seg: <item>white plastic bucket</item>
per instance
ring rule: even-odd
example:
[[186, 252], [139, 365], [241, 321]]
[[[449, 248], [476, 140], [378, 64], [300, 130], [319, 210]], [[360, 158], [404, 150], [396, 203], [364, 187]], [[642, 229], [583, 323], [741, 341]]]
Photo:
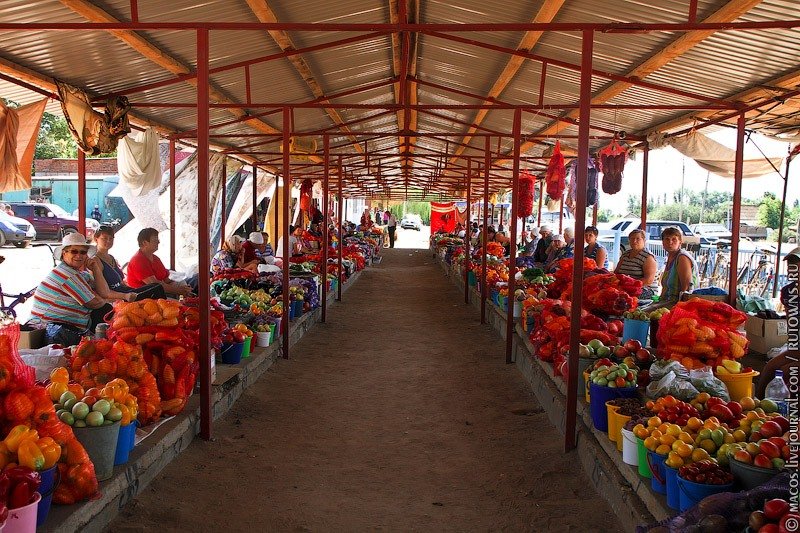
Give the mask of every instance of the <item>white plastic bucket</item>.
[[520, 301], [514, 301], [513, 308], [513, 317], [516, 318], [520, 318], [522, 315], [522, 302]]
[[622, 448], [623, 462], [626, 464], [634, 466], [638, 466], [638, 453], [636, 437], [632, 431], [622, 428], [621, 433], [623, 441], [623, 450]]
[[257, 332], [257, 346], [262, 347], [268, 347], [270, 344], [271, 332]]

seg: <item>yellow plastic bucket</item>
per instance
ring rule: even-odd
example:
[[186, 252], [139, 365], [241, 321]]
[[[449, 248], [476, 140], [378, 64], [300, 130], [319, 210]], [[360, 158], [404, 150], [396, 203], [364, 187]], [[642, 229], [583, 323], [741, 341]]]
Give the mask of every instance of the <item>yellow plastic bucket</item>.
[[760, 374], [757, 370], [748, 373], [732, 374], [721, 374], [715, 375], [727, 386], [731, 401], [738, 401], [744, 397], [752, 397], [753, 393], [753, 380]]
[[[618, 452], [623, 452], [623, 440], [621, 432], [623, 427], [631, 417], [626, 415], [623, 415], [618, 412], [619, 408], [612, 410], [609, 408], [612, 406], [607, 406], [609, 409], [608, 413], [609, 423], [609, 436], [612, 441], [616, 442]], [[614, 432], [614, 438], [611, 438], [612, 428]]]
[[608, 423], [608, 431], [607, 431], [609, 439], [613, 442], [617, 442], [617, 440], [621, 438], [621, 434], [620, 429], [622, 428], [616, 426], [617, 421], [615, 416], [616, 412], [619, 408], [619, 407], [612, 404], [610, 402], [606, 402], [607, 413]]

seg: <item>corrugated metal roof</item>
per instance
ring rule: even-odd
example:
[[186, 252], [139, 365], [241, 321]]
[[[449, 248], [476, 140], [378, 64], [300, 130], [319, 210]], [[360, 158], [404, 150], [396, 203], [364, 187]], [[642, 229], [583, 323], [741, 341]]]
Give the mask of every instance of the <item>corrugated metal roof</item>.
[[[105, 31], [33, 31], [0, 33], [0, 57], [49, 78], [63, 79], [98, 96], [172, 79], [174, 75]], [[714, 98], [726, 98], [798, 70], [800, 29], [717, 32], [647, 76], [646, 81]], [[480, 96], [486, 95], [510, 59], [502, 52], [420, 33], [416, 74], [422, 80]], [[316, 82], [325, 94], [331, 95], [391, 79], [393, 75], [391, 36], [383, 36], [302, 55]], [[679, 23], [687, 20], [687, 0], [618, 0], [566, 0], [554, 22], [640, 22]], [[531, 21], [545, 1], [512, 0], [505, 2], [428, 0], [419, 4], [420, 23], [514, 23]], [[346, 23], [380, 24], [389, 22], [389, 3], [385, 0], [345, 0], [335, 3], [288, 0], [269, 4], [279, 22]], [[244, 0], [139, 0], [140, 22], [257, 22], [257, 18]], [[593, 68], [624, 76], [679, 37], [675, 33], [595, 33]], [[316, 98], [308, 84], [286, 57], [251, 65], [251, 101], [292, 104]], [[417, 113], [417, 131], [439, 133], [441, 138], [417, 137], [417, 154], [433, 153], [420, 167], [442, 159], [450, 138], [450, 155], [478, 113], [476, 109], [453, 109]], [[279, 53], [281, 49], [267, 31], [212, 31], [209, 66], [215, 68]], [[591, 120], [594, 128], [642, 133], [679, 118], [697, 114], [679, 110], [631, 109], [594, 109]], [[0, 5], [0, 22], [83, 22], [82, 18], [57, 0], [4, 0]], [[175, 60], [194, 69], [196, 41], [194, 31], [147, 30], [139, 34]], [[527, 59], [498, 98], [512, 104], [535, 104], [538, 100], [542, 64]], [[576, 65], [580, 64], [581, 41], [579, 32], [547, 32], [542, 35], [532, 53]], [[544, 103], [578, 103], [579, 71], [548, 65]], [[616, 105], [696, 105], [699, 100], [633, 85], [607, 102]], [[764, 111], [748, 113], [749, 127], [800, 129], [796, 99]], [[130, 94], [133, 103], [192, 103], [196, 92], [190, 83], [180, 82]], [[330, 128], [333, 145], [351, 141], [323, 109], [296, 109], [293, 127], [301, 132]], [[193, 130], [196, 124], [194, 108], [141, 108], [136, 112], [173, 130]], [[764, 0], [738, 20], [770, 21], [798, 19], [797, 0]], [[244, 68], [215, 73], [211, 83], [233, 102], [246, 101]], [[417, 94], [420, 105], [474, 104], [482, 100], [419, 84]], [[524, 32], [485, 31], [457, 34], [462, 37], [512, 49], [520, 43]], [[352, 132], [398, 133], [397, 114], [392, 111], [349, 126]], [[305, 48], [356, 35], [352, 32], [287, 32], [296, 48]], [[335, 99], [335, 103], [395, 103], [394, 87], [389, 85]], [[368, 141], [369, 150], [386, 150], [387, 166], [401, 166], [397, 134]], [[513, 114], [510, 110], [491, 110], [480, 126], [510, 134]], [[122, 22], [130, 20], [130, 0], [91, 0], [94, 4]], [[42, 96], [0, 79], [0, 95], [23, 104], [37, 100]], [[523, 134], [545, 129], [560, 111], [523, 114]], [[250, 134], [260, 131], [241, 121], [215, 128], [211, 133]], [[379, 109], [337, 109], [344, 122], [380, 114]], [[725, 0], [699, 0], [698, 21], [726, 6]], [[234, 122], [234, 111], [212, 108], [211, 124]], [[483, 148], [483, 137], [474, 137], [465, 155], [477, 155]], [[591, 86], [595, 94], [615, 82], [595, 76]], [[279, 111], [261, 119], [277, 130], [282, 123]], [[253, 137], [227, 138], [225, 143], [235, 146], [256, 143]], [[566, 135], [577, 134], [577, 127], [562, 122], [556, 132]], [[280, 144], [274, 141], [249, 150], [275, 150]], [[782, 98], [787, 89], [768, 88], [772, 95]], [[501, 142], [502, 150], [511, 150], [510, 137]], [[48, 111], [61, 112], [57, 102], [50, 102]], [[536, 144], [528, 153], [540, 154], [544, 147]], [[427, 180], [431, 172], [426, 167], [417, 173]], [[386, 175], [402, 176], [400, 169], [390, 169]], [[249, 112], [257, 115], [267, 110], [252, 108]], [[342, 150], [353, 153], [353, 145]]]

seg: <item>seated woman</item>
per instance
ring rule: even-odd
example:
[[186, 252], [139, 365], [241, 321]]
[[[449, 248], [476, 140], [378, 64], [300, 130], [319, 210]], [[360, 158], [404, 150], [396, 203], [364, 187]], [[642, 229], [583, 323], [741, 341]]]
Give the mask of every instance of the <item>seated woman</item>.
[[643, 299], [651, 298], [655, 293], [658, 287], [655, 278], [658, 266], [655, 257], [646, 247], [646, 235], [644, 231], [640, 229], [635, 229], [629, 233], [629, 248], [621, 255], [614, 271], [615, 273], [627, 275], [642, 282], [643, 286], [643, 291], [641, 295]]
[[258, 256], [263, 260], [266, 257], [275, 256], [274, 252], [269, 240], [269, 234], [266, 232], [261, 232], [263, 238], [264, 244], [260, 247]]
[[61, 344], [67, 346], [79, 343], [82, 337], [93, 333], [97, 325], [112, 308], [108, 301], [115, 299], [133, 301], [136, 293], [123, 293], [110, 290], [103, 276], [103, 269], [101, 261], [88, 257], [88, 252], [96, 247], [88, 245], [84, 236], [78, 233], [72, 233], [65, 236], [60, 247], [56, 247], [55, 254], [61, 261], [43, 280], [34, 292], [31, 316], [45, 324], [47, 342]]
[[662, 243], [667, 254], [667, 260], [661, 278], [661, 292], [658, 302], [647, 306], [646, 310], [651, 311], [658, 308], [665, 307], [672, 308], [679, 300], [681, 293], [691, 291], [697, 284], [697, 267], [693, 257], [686, 251], [681, 248], [682, 242], [682, 232], [676, 227], [667, 227], [662, 233]]
[[136, 301], [148, 298], [166, 298], [166, 294], [162, 286], [157, 283], [148, 284], [138, 288], [133, 288], [126, 285], [124, 279], [124, 275], [117, 261], [109, 252], [114, 243], [115, 236], [113, 228], [102, 226], [94, 233], [94, 240], [96, 244], [96, 251], [94, 258], [99, 261], [102, 268], [102, 276], [111, 290], [121, 293], [134, 293]]
[[555, 271], [560, 260], [573, 257], [573, 249], [567, 246], [564, 236], [558, 234], [553, 237], [548, 252], [547, 261], [544, 267], [546, 272], [553, 272]]
[[211, 262], [211, 267], [212, 275], [216, 275], [227, 269], [240, 268], [254, 272], [257, 270], [258, 260], [252, 260], [248, 262], [244, 262], [242, 250], [242, 240], [240, 236], [232, 235], [225, 240], [221, 249], [214, 257]]
[[609, 265], [607, 251], [604, 246], [598, 243], [597, 240], [599, 232], [595, 226], [589, 226], [585, 228], [585, 235], [584, 239], [586, 243], [584, 250], [584, 257], [594, 260], [598, 266], [603, 268], [608, 269]]

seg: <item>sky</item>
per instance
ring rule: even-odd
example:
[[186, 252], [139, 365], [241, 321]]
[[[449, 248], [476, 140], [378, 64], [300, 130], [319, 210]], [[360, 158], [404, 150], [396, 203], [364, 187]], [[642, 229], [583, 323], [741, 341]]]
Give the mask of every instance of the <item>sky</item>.
[[[686, 189], [700, 192], [705, 188], [708, 172], [673, 148], [668, 147], [657, 150], [651, 150], [649, 157], [648, 197], [653, 198], [667, 194], [671, 199], [673, 191], [680, 191], [682, 172], [684, 175], [684, 185]], [[601, 209], [611, 209], [615, 214], [624, 215], [627, 210], [627, 200], [629, 195], [641, 196], [642, 152], [637, 152], [635, 160], [629, 160], [625, 167], [621, 191], [615, 195], [607, 195], [601, 191], [600, 204]], [[743, 198], [757, 199], [763, 196], [764, 191], [774, 192], [779, 199], [783, 190], [783, 180], [776, 172], [762, 177], [743, 180]], [[745, 143], [744, 158], [749, 159], [762, 157], [753, 142], [768, 156], [785, 158], [788, 151], [789, 143], [779, 141], [754, 133], [751, 138], [751, 142]], [[800, 167], [800, 158], [790, 166], [790, 172], [787, 204], [791, 206], [795, 199], [800, 198]], [[736, 129], [727, 128], [708, 134], [710, 138], [735, 150], [736, 142]], [[733, 179], [710, 174], [708, 181], [708, 191], [733, 191]], [[779, 169], [785, 172], [785, 161]]]

